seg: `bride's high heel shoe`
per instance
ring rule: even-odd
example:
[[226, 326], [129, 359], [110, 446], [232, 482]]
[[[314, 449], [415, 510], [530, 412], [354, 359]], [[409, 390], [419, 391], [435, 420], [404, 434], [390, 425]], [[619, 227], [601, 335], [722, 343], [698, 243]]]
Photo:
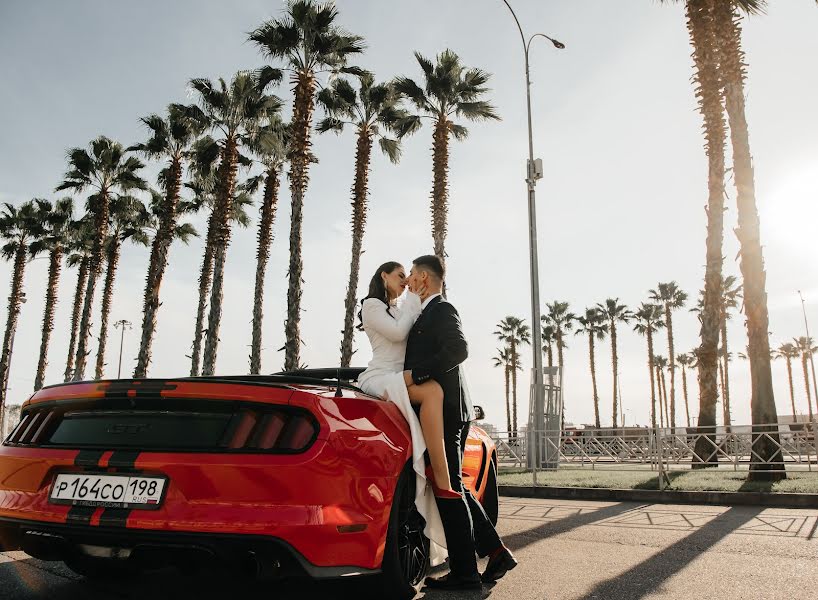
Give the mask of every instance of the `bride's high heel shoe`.
[[461, 499], [463, 495], [452, 489], [441, 489], [436, 483], [431, 466], [426, 466], [426, 477], [431, 485], [436, 498], [445, 499]]

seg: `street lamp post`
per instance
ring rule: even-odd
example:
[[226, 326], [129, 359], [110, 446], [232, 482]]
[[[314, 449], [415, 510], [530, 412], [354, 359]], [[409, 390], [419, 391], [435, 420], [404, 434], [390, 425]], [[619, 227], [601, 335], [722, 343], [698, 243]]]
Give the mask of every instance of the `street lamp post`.
[[[802, 309], [805, 326], [805, 330], [807, 339], [807, 350], [809, 351], [810, 345], [811, 340], [809, 332], [808, 323], [805, 306], [805, 301], [800, 290], [798, 292], [802, 305]], [[818, 404], [818, 383], [816, 383], [816, 374], [814, 362], [813, 353], [809, 352], [809, 354], [813, 383], [813, 388], [816, 394], [816, 401]]]
[[124, 342], [124, 335], [126, 328], [131, 330], [132, 326], [132, 322], [122, 319], [113, 324], [115, 328], [121, 328], [121, 337], [119, 355], [118, 368], [117, 379], [119, 379], [121, 375], [121, 369], [122, 357]]
[[529, 445], [529, 466], [541, 466], [543, 449], [549, 454], [548, 447], [543, 448], [542, 439], [545, 428], [545, 394], [542, 359], [542, 342], [540, 316], [539, 277], [535, 193], [536, 181], [542, 177], [542, 160], [534, 159], [531, 108], [529, 53], [531, 43], [537, 36], [548, 40], [558, 49], [565, 49], [564, 44], [542, 33], [534, 33], [527, 40], [516, 14], [507, 0], [503, 0], [513, 17], [520, 33], [524, 52], [525, 68], [528, 134], [528, 158], [526, 174], [529, 230], [532, 325], [532, 341], [534, 373], [531, 396], [534, 407], [530, 438], [534, 443]]

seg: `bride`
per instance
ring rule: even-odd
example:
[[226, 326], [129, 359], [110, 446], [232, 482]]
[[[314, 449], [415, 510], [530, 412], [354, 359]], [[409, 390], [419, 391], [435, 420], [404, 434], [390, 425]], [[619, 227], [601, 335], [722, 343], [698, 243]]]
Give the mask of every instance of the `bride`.
[[[416, 503], [427, 524], [425, 535], [440, 546], [445, 546], [445, 538], [434, 498], [428, 494], [424, 452], [428, 449], [433, 479], [431, 483], [436, 496], [446, 498], [459, 498], [460, 494], [451, 488], [443, 437], [443, 390], [435, 380], [407, 386], [403, 374], [407, 339], [410, 331], [421, 312], [420, 290], [409, 290], [400, 307], [396, 302], [407, 287], [405, 269], [399, 262], [387, 262], [379, 267], [370, 282], [368, 294], [363, 300], [359, 318], [372, 346], [373, 357], [367, 368], [358, 378], [359, 387], [366, 393], [383, 398], [397, 404], [409, 424], [413, 445], [413, 467], [416, 474]], [[413, 406], [419, 407], [420, 421], [415, 413]]]

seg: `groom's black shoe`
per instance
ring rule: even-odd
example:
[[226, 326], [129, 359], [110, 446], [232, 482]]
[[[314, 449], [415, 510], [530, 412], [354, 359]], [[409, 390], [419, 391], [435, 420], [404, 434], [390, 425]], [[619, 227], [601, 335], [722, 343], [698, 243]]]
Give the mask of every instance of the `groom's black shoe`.
[[475, 575], [471, 577], [462, 577], [451, 573], [438, 578], [427, 578], [425, 584], [429, 589], [450, 590], [478, 590], [482, 588], [482, 582], [479, 575]]
[[501, 546], [491, 555], [486, 568], [481, 577], [483, 582], [493, 582], [503, 577], [508, 571], [513, 569], [518, 565], [517, 561], [509, 550], [505, 546]]

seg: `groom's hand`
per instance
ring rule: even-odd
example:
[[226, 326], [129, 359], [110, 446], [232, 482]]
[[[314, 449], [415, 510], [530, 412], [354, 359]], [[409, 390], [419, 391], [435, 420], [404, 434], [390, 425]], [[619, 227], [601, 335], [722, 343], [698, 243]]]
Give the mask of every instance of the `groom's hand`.
[[404, 381], [407, 388], [414, 384], [414, 383], [411, 370], [404, 370], [403, 375]]

